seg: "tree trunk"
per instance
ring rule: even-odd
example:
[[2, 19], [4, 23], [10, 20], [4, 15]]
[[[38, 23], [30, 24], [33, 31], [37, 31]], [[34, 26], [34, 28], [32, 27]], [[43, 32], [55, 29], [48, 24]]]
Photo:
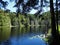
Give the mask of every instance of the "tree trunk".
[[53, 4], [53, 0], [50, 0], [50, 7], [51, 19], [51, 23], [52, 31], [52, 35], [54, 38], [56, 33], [56, 29], [55, 18], [54, 9]]
[[51, 38], [52, 42], [51, 41], [50, 45], [54, 45], [58, 44], [59, 40], [58, 42], [58, 35], [56, 29], [55, 19], [54, 8], [53, 4], [53, 0], [50, 0], [50, 7], [51, 19], [51, 25], [52, 29], [51, 34], [52, 32], [52, 40]]
[[56, 0], [56, 23], [57, 31], [59, 34], [58, 27], [58, 0]]

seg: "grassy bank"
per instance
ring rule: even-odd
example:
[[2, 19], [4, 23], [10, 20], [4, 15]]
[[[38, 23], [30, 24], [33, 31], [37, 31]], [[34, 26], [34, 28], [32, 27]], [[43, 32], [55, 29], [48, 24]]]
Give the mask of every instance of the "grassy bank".
[[59, 26], [59, 33], [60, 31], [60, 24]]
[[[49, 38], [51, 34], [51, 28], [50, 28], [47, 34], [47, 38], [43, 39], [48, 42]], [[60, 34], [60, 25], [58, 25], [59, 30], [58, 28]]]

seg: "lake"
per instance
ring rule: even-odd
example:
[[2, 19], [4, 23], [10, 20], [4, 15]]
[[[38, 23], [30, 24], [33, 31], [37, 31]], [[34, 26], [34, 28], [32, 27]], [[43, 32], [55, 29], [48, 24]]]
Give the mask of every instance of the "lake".
[[0, 45], [48, 45], [46, 41], [44, 40], [45, 36], [46, 32], [45, 34], [46, 30], [43, 29], [42, 31], [42, 28], [38, 27], [14, 27], [10, 28], [4, 27], [2, 28], [1, 26], [0, 31]]

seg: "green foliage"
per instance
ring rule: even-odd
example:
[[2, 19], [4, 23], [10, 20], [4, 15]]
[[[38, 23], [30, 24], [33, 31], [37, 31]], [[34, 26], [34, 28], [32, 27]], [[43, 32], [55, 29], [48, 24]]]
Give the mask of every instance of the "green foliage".
[[15, 14], [11, 13], [10, 13], [11, 25], [16, 26], [18, 25], [18, 19]]
[[[41, 26], [42, 28], [45, 28], [47, 24], [48, 25], [48, 27], [51, 27], [51, 16], [50, 16], [50, 12], [49, 11], [41, 14], [41, 16], [39, 15], [40, 17], [36, 17], [36, 16], [34, 16], [33, 14], [27, 14], [27, 15], [19, 14], [19, 16], [18, 17], [16, 17], [16, 13], [15, 12], [5, 12], [3, 10], [0, 10], [0, 26], [10, 26], [11, 25], [11, 26], [18, 26], [19, 25], [19, 26], [31, 26], [33, 24], [34, 26], [37, 26], [37, 22], [39, 26]], [[6, 14], [4, 15], [4, 14]], [[30, 24], [31, 23], [31, 24]], [[44, 26], [45, 25], [45, 26]]]
[[[42, 16], [40, 18], [36, 17], [33, 14], [22, 15], [22, 14], [19, 14], [19, 16], [18, 17], [16, 17], [16, 13], [12, 13], [12, 12], [5, 12], [5, 15], [1, 14], [4, 13], [4, 11], [3, 11], [0, 13], [0, 17], [1, 18], [0, 21], [1, 23], [0, 23], [1, 25], [5, 25], [8, 24], [9, 25], [8, 23], [10, 22], [11, 25], [14, 26], [20, 25], [20, 26], [27, 26], [27, 25], [30, 26], [32, 24], [35, 23], [34, 26], [37, 22], [40, 25], [42, 21], [42, 23], [44, 23], [43, 21], [46, 21], [47, 19], [49, 19], [50, 16], [48, 15], [48, 13], [43, 13]], [[4, 23], [5, 20], [6, 24]], [[32, 23], [30, 24], [30, 22]], [[33, 21], [33, 22], [30, 21]], [[48, 16], [47, 15], [48, 15]], [[44, 19], [43, 18], [44, 18]], [[43, 19], [43, 20], [42, 19]], [[10, 21], [11, 21], [11, 22]]]
[[58, 25], [59, 31], [60, 34], [60, 25]]
[[0, 15], [0, 26], [10, 26], [11, 22], [10, 24], [10, 20], [9, 16], [5, 15], [7, 16], [5, 16], [1, 14]]

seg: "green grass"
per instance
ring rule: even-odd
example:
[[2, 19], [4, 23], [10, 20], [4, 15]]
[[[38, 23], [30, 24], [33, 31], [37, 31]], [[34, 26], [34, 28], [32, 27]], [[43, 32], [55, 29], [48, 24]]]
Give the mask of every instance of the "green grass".
[[[48, 35], [51, 34], [51, 27], [48, 32]], [[60, 31], [60, 25], [58, 25], [59, 33]]]
[[59, 26], [59, 33], [60, 31], [60, 24]]
[[[47, 34], [49, 36], [43, 40], [48, 41], [51, 34], [51, 28], [50, 28]], [[58, 25], [59, 31], [60, 34], [60, 25]]]

